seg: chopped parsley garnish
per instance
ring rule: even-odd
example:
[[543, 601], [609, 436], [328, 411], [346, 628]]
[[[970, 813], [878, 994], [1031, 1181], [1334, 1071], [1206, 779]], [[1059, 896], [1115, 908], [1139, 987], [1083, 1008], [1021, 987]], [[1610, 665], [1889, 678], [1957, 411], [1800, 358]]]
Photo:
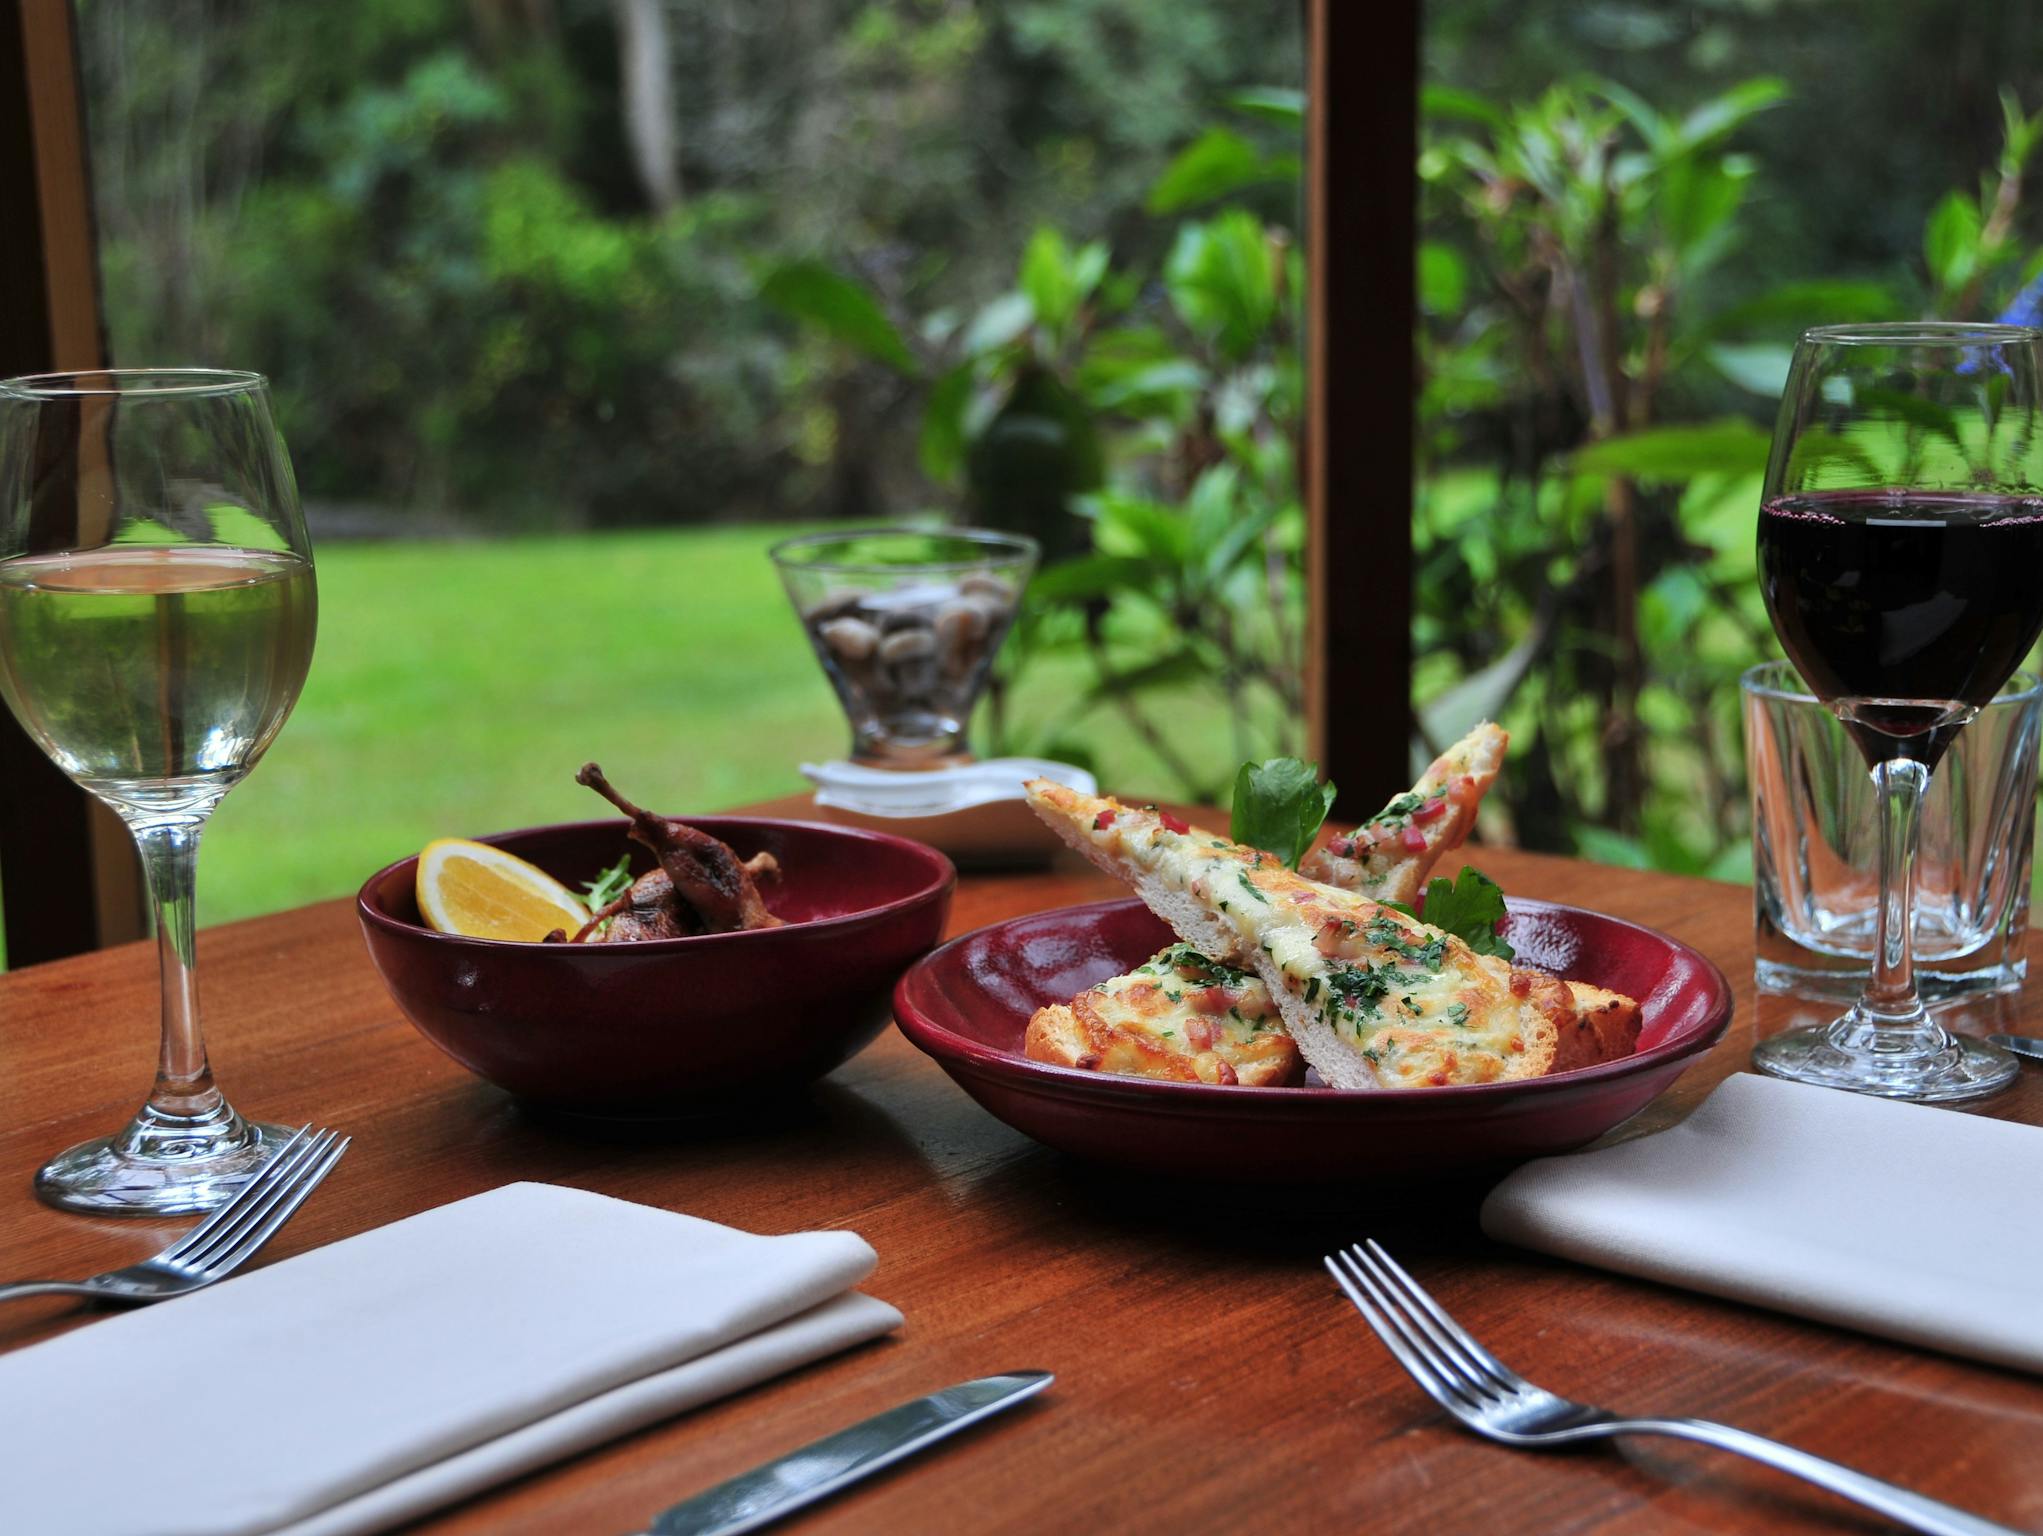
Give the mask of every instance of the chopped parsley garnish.
[[1305, 1001], [1309, 1003], [1316, 999], [1321, 989], [1320, 977], [1314, 976], [1307, 980], [1303, 996]]
[[1369, 823], [1393, 823], [1409, 815], [1424, 803], [1423, 797], [1413, 791], [1400, 794], [1387, 804], [1384, 809], [1369, 818]]
[[1265, 904], [1269, 904], [1269, 900], [1250, 880], [1246, 871], [1237, 871], [1238, 880], [1246, 891], [1257, 900]]
[[1235, 986], [1249, 979], [1249, 972], [1211, 959], [1190, 945], [1181, 942], [1171, 946], [1155, 957], [1151, 964], [1173, 968], [1190, 979], [1199, 979]]
[[1328, 971], [1326, 979], [1330, 997], [1325, 1012], [1330, 1015], [1344, 1015], [1358, 1019], [1380, 1018], [1382, 1000], [1393, 986], [1408, 986], [1424, 978], [1399, 971], [1387, 963], [1359, 965], [1336, 965]]
[[1379, 916], [1370, 920], [1364, 931], [1364, 937], [1370, 942], [1437, 973], [1445, 955], [1445, 937], [1437, 935], [1424, 943], [1417, 942], [1398, 924], [1387, 918]]
[[1452, 1026], [1458, 1026], [1465, 1025], [1469, 1016], [1470, 1010], [1468, 1004], [1457, 1003], [1449, 1005], [1442, 1014], [1446, 1023]]

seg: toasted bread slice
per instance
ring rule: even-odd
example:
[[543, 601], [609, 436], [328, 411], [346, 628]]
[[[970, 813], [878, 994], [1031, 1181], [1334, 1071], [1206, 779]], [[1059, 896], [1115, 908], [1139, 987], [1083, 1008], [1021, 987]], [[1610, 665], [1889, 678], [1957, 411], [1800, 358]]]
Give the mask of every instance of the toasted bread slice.
[[1098, 984], [1070, 1001], [1038, 1010], [1025, 1035], [1025, 1055], [1054, 1064], [1169, 1080], [1260, 1086], [1290, 1085], [1303, 1079], [1304, 1063], [1264, 985], [1251, 974], [1213, 962], [1183, 944], [1170, 947], [1134, 971]]
[[[1267, 855], [1150, 810], [1133, 808], [1038, 778], [1027, 785], [1031, 804], [1051, 827], [1096, 863], [1129, 884], [1195, 950], [1253, 970], [1266, 985], [1302, 1055], [1328, 1083], [1341, 1088], [1405, 1087], [1520, 1079], [1557, 1071], [1564, 1038], [1583, 1037], [1570, 987], [1552, 977], [1473, 952], [1461, 940], [1389, 909], [1370, 898], [1307, 880]], [[1586, 1046], [1570, 1043], [1569, 1055], [1586, 1054]]]
[[1571, 995], [1573, 1018], [1561, 1034], [1551, 1072], [1567, 1071], [1628, 1056], [1636, 1051], [1641, 1025], [1639, 1002], [1622, 994], [1570, 980], [1567, 984]]
[[1379, 900], [1413, 904], [1437, 861], [1466, 840], [1474, 827], [1480, 801], [1498, 777], [1508, 744], [1508, 734], [1496, 725], [1484, 721], [1442, 754], [1408, 792], [1401, 793], [1352, 833], [1336, 837], [1306, 855], [1299, 871], [1310, 878]]

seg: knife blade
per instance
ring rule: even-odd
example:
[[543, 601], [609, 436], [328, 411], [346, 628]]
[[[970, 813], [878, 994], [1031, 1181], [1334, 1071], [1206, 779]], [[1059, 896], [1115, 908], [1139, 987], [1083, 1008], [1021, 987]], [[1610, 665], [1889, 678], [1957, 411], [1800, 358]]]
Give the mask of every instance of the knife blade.
[[1049, 1386], [1055, 1378], [1049, 1372], [1025, 1371], [977, 1379], [907, 1402], [775, 1459], [666, 1509], [641, 1536], [740, 1536], [832, 1494], [854, 1482], [1020, 1402]]
[[2019, 1056], [2043, 1061], [2043, 1038], [2025, 1035], [1994, 1033], [1987, 1037], [1990, 1043], [2000, 1046]]

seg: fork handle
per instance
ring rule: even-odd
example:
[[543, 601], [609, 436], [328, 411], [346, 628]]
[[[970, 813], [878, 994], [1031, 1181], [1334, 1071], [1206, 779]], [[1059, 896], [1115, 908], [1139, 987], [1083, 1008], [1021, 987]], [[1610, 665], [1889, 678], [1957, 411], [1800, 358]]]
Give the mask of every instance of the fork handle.
[[60, 1294], [79, 1296], [92, 1296], [96, 1292], [76, 1282], [54, 1281], [28, 1281], [0, 1285], [0, 1301], [35, 1295]]
[[1738, 1454], [1799, 1477], [1931, 1536], [2024, 1536], [2021, 1532], [1809, 1453], [1734, 1427], [1699, 1419], [1618, 1419], [1596, 1427], [1603, 1434], [1652, 1433], [1698, 1442]]

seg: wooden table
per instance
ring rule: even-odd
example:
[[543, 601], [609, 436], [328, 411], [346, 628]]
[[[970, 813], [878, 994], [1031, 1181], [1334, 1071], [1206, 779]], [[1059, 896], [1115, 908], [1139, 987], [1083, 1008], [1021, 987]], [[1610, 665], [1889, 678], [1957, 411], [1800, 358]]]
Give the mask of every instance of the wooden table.
[[[317, 1119], [353, 1134], [354, 1150], [265, 1256], [282, 1257], [514, 1179], [554, 1180], [766, 1232], [837, 1226], [863, 1233], [881, 1257], [868, 1289], [907, 1315], [899, 1335], [618, 1442], [411, 1527], [448, 1536], [609, 1536], [702, 1487], [896, 1402], [970, 1376], [1034, 1366], [1058, 1373], [1052, 1392], [935, 1456], [884, 1475], [800, 1519], [803, 1533], [1158, 1531], [1632, 1532], [1887, 1529], [1805, 1486], [1721, 1454], [1651, 1440], [1563, 1457], [1509, 1452], [1453, 1428], [1396, 1367], [1318, 1266], [1329, 1245], [1377, 1234], [1478, 1334], [1542, 1383], [1621, 1408], [1710, 1416], [1778, 1437], [2016, 1525], [2043, 1529], [2043, 1387], [2030, 1378], [1490, 1245], [1474, 1228], [1475, 1189], [1420, 1207], [1379, 1206], [1341, 1215], [1272, 1215], [1193, 1168], [1178, 1191], [1130, 1184], [1041, 1149], [990, 1118], [892, 1030], [818, 1088], [806, 1109], [738, 1136], [607, 1137], [536, 1118], [444, 1057], [403, 1022], [369, 965], [348, 901], [207, 930], [200, 941], [213, 1061], [236, 1104], [279, 1120]], [[41, 1207], [29, 1192], [40, 1159], [128, 1115], [154, 1064], [154, 952], [131, 946], [0, 976], [0, 1275], [85, 1274], [153, 1252], [182, 1225], [81, 1219]], [[1519, 853], [1483, 851], [1473, 859], [1513, 892], [1595, 906], [1673, 933], [1713, 956], [1738, 988], [1731, 1034], [1627, 1131], [1670, 1123], [1746, 1059], [1755, 1031], [1749, 890]], [[1075, 864], [1044, 873], [966, 878], [952, 929], [1114, 893], [1103, 877]], [[91, 1316], [41, 1298], [0, 1309], [0, 1351], [32, 1343]], [[2029, 1072], [1983, 1112], [2043, 1123], [2043, 1089]], [[1989, 1010], [1976, 1028], [2037, 1027], [2039, 1007], [2030, 999]]]

